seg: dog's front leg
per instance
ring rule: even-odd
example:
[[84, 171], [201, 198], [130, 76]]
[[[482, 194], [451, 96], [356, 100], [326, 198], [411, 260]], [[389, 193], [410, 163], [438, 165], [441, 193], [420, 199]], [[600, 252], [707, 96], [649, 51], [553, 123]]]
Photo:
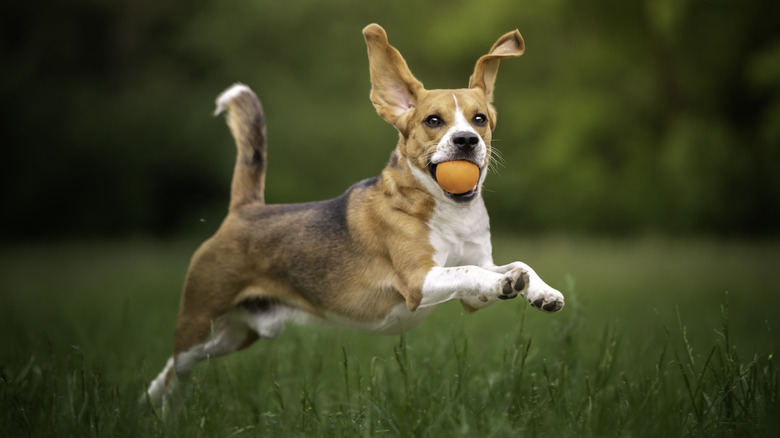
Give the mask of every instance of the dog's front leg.
[[486, 307], [500, 300], [515, 298], [525, 287], [526, 280], [515, 272], [502, 273], [474, 265], [470, 266], [450, 267], [433, 267], [427, 274], [422, 289], [422, 298], [419, 307], [434, 306], [455, 299], [460, 299], [475, 309]]
[[487, 266], [433, 267], [426, 275], [422, 290], [422, 299], [419, 307], [433, 306], [458, 298], [467, 309], [472, 311], [489, 306], [500, 300], [512, 299], [519, 295], [524, 296], [532, 306], [547, 312], [557, 312], [564, 306], [564, 299], [562, 294], [548, 285], [527, 265], [521, 262], [515, 262], [509, 265], [499, 266], [491, 265]]

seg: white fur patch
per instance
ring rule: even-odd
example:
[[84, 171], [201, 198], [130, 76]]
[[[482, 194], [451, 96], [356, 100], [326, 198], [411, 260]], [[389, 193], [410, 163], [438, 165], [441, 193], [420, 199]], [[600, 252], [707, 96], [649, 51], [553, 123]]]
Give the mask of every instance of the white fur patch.
[[479, 197], [468, 203], [460, 204], [446, 200], [437, 200], [433, 216], [429, 223], [431, 231], [430, 242], [435, 249], [434, 262], [441, 267], [470, 265], [483, 266], [492, 266], [492, 246], [490, 238], [490, 231], [489, 218], [483, 199]]
[[235, 312], [241, 312], [240, 317], [242, 321], [262, 338], [269, 339], [273, 339], [282, 333], [288, 322], [305, 323], [311, 318], [308, 314], [293, 308], [281, 305], [274, 305], [271, 309], [256, 313], [250, 312], [243, 309], [237, 310]]

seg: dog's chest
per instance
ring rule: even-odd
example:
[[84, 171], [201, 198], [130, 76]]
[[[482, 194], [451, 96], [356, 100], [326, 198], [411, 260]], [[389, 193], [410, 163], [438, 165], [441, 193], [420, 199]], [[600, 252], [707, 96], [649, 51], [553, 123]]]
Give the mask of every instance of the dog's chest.
[[429, 224], [431, 230], [430, 242], [435, 251], [434, 262], [439, 266], [483, 265], [492, 261], [489, 220], [484, 204], [480, 198], [465, 206], [455, 205], [448, 203], [438, 203], [433, 216]]

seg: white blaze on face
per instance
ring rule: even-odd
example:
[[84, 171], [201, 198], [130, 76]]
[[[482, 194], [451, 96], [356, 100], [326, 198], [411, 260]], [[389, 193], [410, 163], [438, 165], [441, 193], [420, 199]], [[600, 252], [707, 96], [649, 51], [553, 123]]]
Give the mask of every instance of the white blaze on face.
[[454, 134], [464, 132], [470, 132], [476, 135], [479, 139], [479, 143], [474, 152], [473, 160], [477, 163], [483, 163], [485, 160], [487, 149], [483, 139], [479, 135], [473, 128], [469, 122], [460, 106], [456, 96], [452, 95], [455, 104], [454, 119], [452, 124], [448, 130], [438, 143], [436, 151], [431, 158], [432, 162], [437, 163], [449, 161], [455, 158], [458, 152], [458, 147], [453, 143], [452, 139]]

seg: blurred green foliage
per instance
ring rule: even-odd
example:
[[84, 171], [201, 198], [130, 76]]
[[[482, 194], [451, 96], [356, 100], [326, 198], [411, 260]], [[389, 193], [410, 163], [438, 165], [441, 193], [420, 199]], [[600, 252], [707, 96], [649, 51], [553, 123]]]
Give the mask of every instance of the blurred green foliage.
[[755, 235], [777, 234], [780, 226], [780, 70], [780, 2], [769, 0], [519, 1], [286, 1], [159, 0], [155, 2], [80, 0], [54, 0], [43, 4], [5, 1], [0, 7], [3, 170], [2, 239], [11, 240], [34, 237], [213, 231], [225, 211], [235, 149], [224, 122], [210, 116], [215, 96], [234, 81], [246, 82], [259, 94], [267, 113], [270, 141], [267, 198], [270, 202], [298, 202], [335, 196], [355, 181], [379, 173], [395, 144], [397, 133], [376, 115], [368, 99], [370, 85], [361, 27], [371, 22], [382, 23], [418, 78], [429, 88], [464, 87], [475, 61], [502, 33], [518, 27], [527, 42], [524, 57], [502, 62], [497, 85], [498, 126], [495, 143], [504, 163], [488, 180], [486, 197], [494, 225], [511, 230], [616, 233], [656, 232]]

